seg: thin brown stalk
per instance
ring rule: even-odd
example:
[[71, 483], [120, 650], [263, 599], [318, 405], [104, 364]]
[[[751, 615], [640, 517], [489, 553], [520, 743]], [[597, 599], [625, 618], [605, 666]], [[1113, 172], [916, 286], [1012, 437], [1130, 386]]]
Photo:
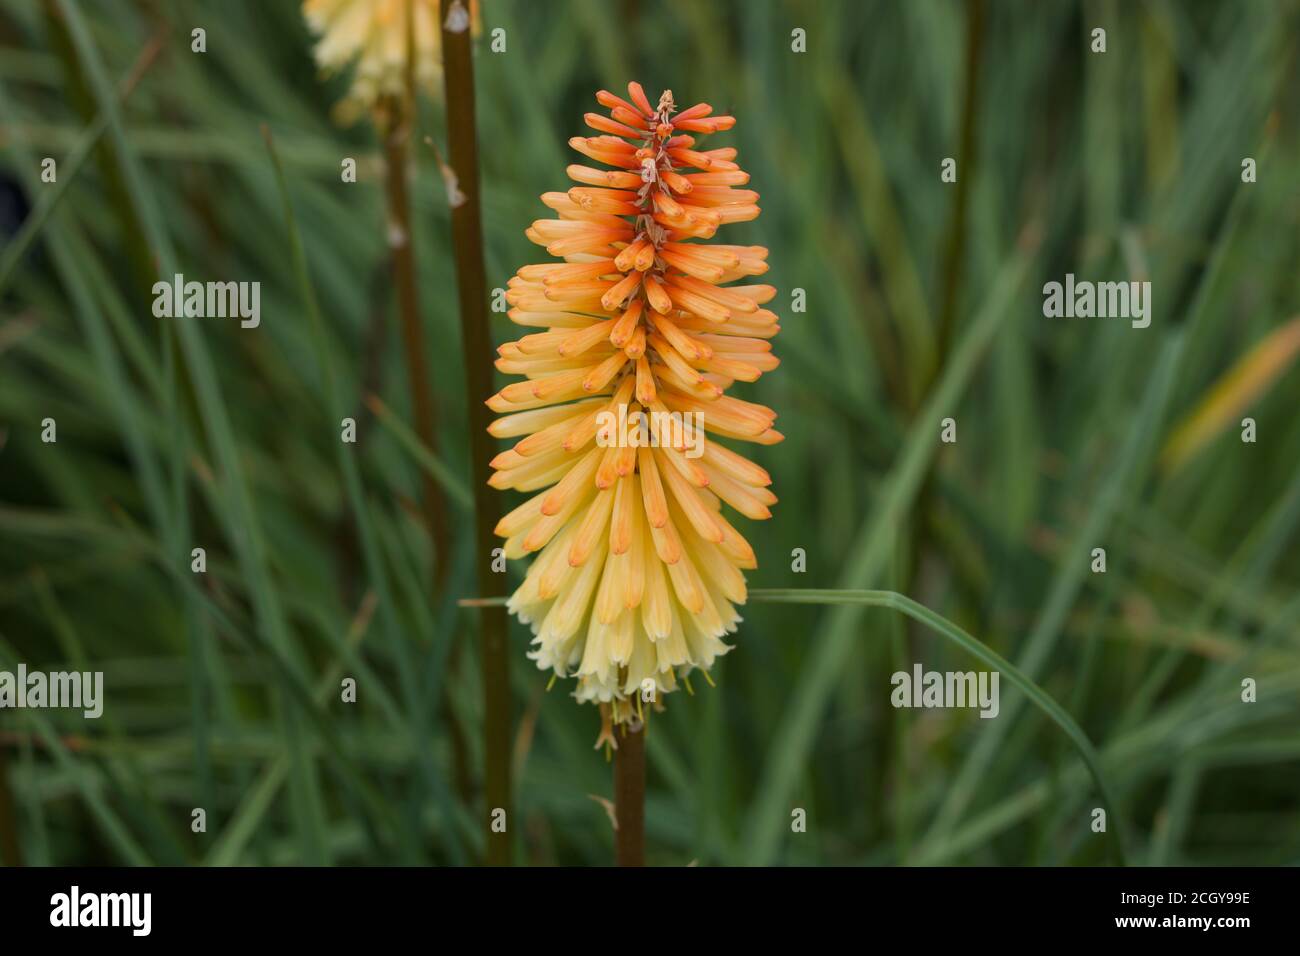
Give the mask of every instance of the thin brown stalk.
[[[404, 356], [414, 417], [414, 429], [427, 448], [436, 449], [436, 413], [427, 362], [425, 341], [419, 310], [406, 175], [410, 126], [402, 119], [393, 123], [385, 136], [385, 150], [390, 246], [393, 279], [396, 287]], [[430, 536], [433, 555], [432, 594], [441, 593], [451, 561], [446, 504], [442, 489], [428, 471], [421, 469], [420, 515]], [[469, 797], [468, 759], [462, 731], [449, 702], [444, 700], [442, 711], [453, 746], [453, 761], [457, 788], [463, 798]], [[454, 645], [446, 660], [449, 672], [455, 672], [458, 658]]]
[[[397, 297], [404, 356], [416, 433], [430, 449], [436, 449], [436, 411], [427, 360], [426, 344], [420, 314], [407, 179], [407, 169], [410, 128], [408, 105], [394, 99], [387, 103], [388, 120], [384, 125], [384, 146], [388, 211], [388, 237]], [[431, 475], [422, 471], [421, 504], [422, 514], [432, 541], [434, 560], [434, 592], [441, 591], [449, 563], [448, 531], [446, 503], [441, 489]]]
[[[475, 559], [480, 594], [486, 597], [505, 595], [505, 576], [491, 571], [492, 552], [496, 545], [493, 530], [501, 508], [500, 495], [488, 485], [493, 447], [487, 431], [492, 416], [484, 403], [493, 394], [493, 352], [488, 319], [486, 274], [483, 247], [473, 73], [469, 15], [463, 3], [456, 0], [447, 5], [442, 32], [450, 169], [448, 179], [462, 336], [474, 482]], [[506, 613], [503, 607], [488, 607], [478, 614], [481, 630], [481, 660], [484, 692], [485, 814], [488, 865], [509, 865], [511, 857], [509, 827], [511, 794], [511, 732]], [[493, 826], [496, 810], [504, 811], [507, 827]]]
[[0, 861], [6, 866], [14, 867], [24, 865], [18, 835], [17, 821], [4, 748], [0, 746]]
[[616, 831], [616, 860], [619, 867], [644, 867], [645, 739], [645, 725], [639, 721], [632, 721], [626, 732], [618, 737], [618, 746], [614, 753], [614, 780]]

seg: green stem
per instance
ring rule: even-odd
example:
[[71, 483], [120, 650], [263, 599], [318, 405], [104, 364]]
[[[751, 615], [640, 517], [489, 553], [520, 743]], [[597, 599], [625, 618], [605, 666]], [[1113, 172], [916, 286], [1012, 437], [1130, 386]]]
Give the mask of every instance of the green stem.
[[977, 153], [975, 147], [984, 28], [986, 13], [984, 0], [972, 0], [968, 7], [967, 36], [962, 113], [958, 153], [958, 172], [943, 267], [944, 283], [940, 314], [935, 366], [931, 379], [938, 370], [951, 345], [955, 324], [959, 292], [964, 262], [967, 231], [966, 225], [971, 185], [974, 179]]

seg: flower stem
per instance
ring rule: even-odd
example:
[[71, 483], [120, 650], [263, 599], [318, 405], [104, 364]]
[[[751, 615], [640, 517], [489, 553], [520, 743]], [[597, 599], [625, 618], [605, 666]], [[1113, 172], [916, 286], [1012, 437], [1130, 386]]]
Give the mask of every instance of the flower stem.
[[619, 867], [644, 867], [645, 738], [645, 725], [639, 721], [632, 721], [626, 724], [627, 732], [618, 737], [618, 748], [614, 752], [614, 779], [616, 831], [616, 860]]
[[16, 816], [6, 761], [5, 747], [0, 744], [0, 863], [10, 868], [24, 865], [17, 830]]
[[[488, 317], [480, 199], [473, 73], [469, 16], [461, 0], [453, 0], [445, 9], [442, 36], [450, 166], [455, 188], [449, 188], [467, 394], [475, 509], [475, 556], [480, 594], [490, 597], [505, 594], [505, 576], [491, 571], [495, 518], [500, 512], [499, 494], [487, 484], [493, 452], [488, 430], [492, 416], [484, 403], [493, 393], [493, 354]], [[479, 615], [481, 630], [481, 659], [484, 695], [484, 736], [487, 843], [486, 862], [491, 865], [510, 865], [511, 846], [508, 834], [510, 797], [510, 702], [505, 609], [493, 606]], [[504, 810], [507, 829], [495, 825], [496, 810]]]
[[[428, 448], [436, 450], [436, 414], [427, 361], [427, 354], [420, 314], [413, 249], [409, 198], [407, 184], [407, 166], [410, 119], [405, 105], [394, 100], [391, 119], [384, 134], [390, 249], [399, 310], [402, 340], [416, 433]], [[440, 590], [445, 578], [450, 556], [449, 552], [446, 506], [440, 487], [427, 472], [422, 472], [421, 502], [424, 520], [431, 538], [434, 557], [434, 590]]]
[[[404, 358], [416, 433], [425, 447], [436, 451], [436, 409], [428, 367], [426, 344], [421, 320], [412, 233], [407, 171], [414, 105], [413, 95], [390, 98], [381, 114], [387, 118], [380, 124], [384, 141], [388, 211], [388, 238], [393, 279], [396, 289]], [[421, 469], [421, 514], [432, 544], [433, 566], [430, 595], [442, 592], [451, 560], [446, 502], [441, 486], [427, 470]], [[453, 765], [457, 788], [464, 799], [470, 799], [471, 787], [463, 731], [449, 702], [444, 699], [442, 710], [452, 745]], [[458, 671], [458, 643], [454, 639], [445, 662], [449, 674]]]

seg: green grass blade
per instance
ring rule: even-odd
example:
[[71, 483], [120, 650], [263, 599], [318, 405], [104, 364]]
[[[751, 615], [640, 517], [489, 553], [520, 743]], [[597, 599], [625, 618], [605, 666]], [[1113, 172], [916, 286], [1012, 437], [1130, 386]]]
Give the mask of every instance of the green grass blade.
[[382, 400], [373, 395], [366, 398], [367, 407], [375, 414], [377, 420], [415, 460], [417, 464], [431, 475], [450, 495], [452, 499], [463, 511], [468, 512], [473, 507], [473, 498], [470, 490], [419, 438], [411, 429], [402, 422]]
[[[1028, 271], [1031, 253], [1023, 248], [1005, 266], [990, 294], [956, 347], [933, 392], [913, 426], [870, 519], [853, 545], [849, 567], [843, 576], [846, 588], [856, 589], [868, 585], [885, 572], [896, 536], [939, 444], [940, 419], [952, 413], [993, 336], [1011, 312], [1017, 293]], [[814, 643], [767, 757], [748, 821], [747, 862], [752, 865], [769, 865], [775, 858], [786, 823], [788, 795], [807, 760], [824, 706], [851, 648], [862, 609], [856, 606], [834, 607], [825, 631]]]
[[[199, 408], [222, 473], [222, 484], [233, 526], [227, 531], [243, 568], [260, 624], [269, 640], [296, 668], [301, 666], [269, 568], [262, 535], [243, 472], [235, 438], [217, 378], [195, 317], [184, 316], [173, 319], [197, 395]], [[160, 273], [165, 276], [179, 273], [174, 248], [163, 227], [125, 133], [116, 100], [78, 5], [68, 0], [55, 0], [64, 18], [75, 49], [99, 108], [106, 115], [128, 195], [158, 262]], [[324, 815], [321, 793], [309, 748], [305, 746], [301, 714], [286, 706], [281, 715], [292, 760], [291, 791], [295, 807], [293, 822], [300, 836], [304, 863], [325, 862]]]
[[899, 612], [917, 621], [1003, 674], [1071, 740], [1089, 771], [1113, 821], [1117, 853], [1122, 866], [1125, 859], [1122, 837], [1123, 829], [1119, 805], [1114, 799], [1102, 769], [1101, 760], [1088, 737], [1069, 713], [1027, 675], [985, 644], [942, 616], [906, 596], [893, 591], [873, 590], [786, 589], [753, 589], [749, 597], [756, 602], [848, 606], [885, 607]]
[[[1107, 533], [1124, 491], [1138, 485], [1155, 445], [1182, 349], [1183, 333], [1176, 331], [1169, 337], [1153, 370], [1147, 390], [1116, 463], [1093, 498], [1087, 517], [1069, 544], [1046, 601], [1019, 657], [1019, 667], [1033, 679], [1042, 671], [1069, 612], [1082, 589], [1091, 558], [1091, 549], [1106, 541]], [[989, 729], [969, 754], [923, 843], [923, 848], [941, 841], [974, 796], [977, 785], [1000, 748], [1008, 721]], [[1004, 708], [1010, 718], [1018, 712], [1019, 701], [1013, 697]]]

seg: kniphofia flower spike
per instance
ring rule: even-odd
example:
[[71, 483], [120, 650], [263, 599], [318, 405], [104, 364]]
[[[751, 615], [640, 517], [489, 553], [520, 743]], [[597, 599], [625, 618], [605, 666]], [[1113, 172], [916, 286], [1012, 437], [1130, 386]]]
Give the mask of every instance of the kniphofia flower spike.
[[767, 271], [764, 247], [703, 244], [723, 225], [755, 219], [760, 211], [732, 147], [697, 149], [699, 136], [730, 129], [736, 121], [703, 103], [677, 112], [670, 90], [653, 107], [639, 84], [631, 82], [627, 101], [604, 90], [595, 97], [609, 112], [584, 117], [600, 135], [572, 138], [569, 145], [595, 164], [567, 167], [575, 188], [541, 196], [559, 218], [535, 221], [526, 235], [564, 262], [524, 266], [509, 282], [510, 319], [537, 331], [499, 349], [498, 369], [523, 376], [487, 402], [500, 417], [489, 431], [518, 442], [493, 460], [493, 486], [532, 494], [497, 525], [508, 559], [538, 553], [508, 607], [534, 630], [532, 657], [541, 668], [577, 677], [576, 698], [605, 704], [605, 716], [619, 722], [640, 711], [642, 691], [669, 692], [695, 667], [706, 671], [728, 648], [722, 636], [735, 631], [747, 593], [743, 570], [756, 567], [755, 554], [722, 507], [761, 521], [775, 502], [767, 472], [717, 440], [778, 443], [773, 410], [725, 394], [734, 381], [752, 382], [778, 365], [769, 341], [779, 329], [777, 315], [763, 307], [776, 293], [768, 284], [727, 284]]

